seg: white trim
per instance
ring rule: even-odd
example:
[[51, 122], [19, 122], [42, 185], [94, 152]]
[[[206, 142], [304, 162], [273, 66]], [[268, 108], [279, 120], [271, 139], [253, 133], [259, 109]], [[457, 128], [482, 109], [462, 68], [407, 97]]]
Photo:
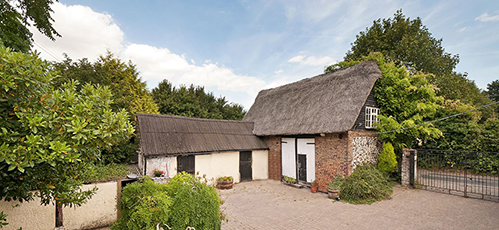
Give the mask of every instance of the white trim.
[[371, 107], [367, 107], [366, 105], [365, 118], [365, 128], [368, 129], [373, 129], [375, 128], [374, 124], [378, 122], [379, 122], [379, 120], [378, 115], [380, 114], [380, 110], [379, 108]]

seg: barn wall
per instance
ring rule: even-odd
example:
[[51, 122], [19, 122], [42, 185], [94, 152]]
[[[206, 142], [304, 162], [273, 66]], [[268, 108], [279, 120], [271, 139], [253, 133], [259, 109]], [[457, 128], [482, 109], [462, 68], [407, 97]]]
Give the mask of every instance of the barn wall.
[[380, 139], [376, 133], [372, 131], [351, 131], [348, 133], [349, 141], [349, 152], [351, 152], [352, 158], [352, 167], [350, 173], [359, 165], [363, 163], [377, 163], [377, 158], [382, 149], [382, 144]]
[[176, 175], [177, 173], [177, 159], [176, 157], [172, 157], [160, 156], [162, 157], [158, 157], [150, 158], [146, 159], [146, 168], [147, 172], [144, 174], [153, 177], [154, 175], [153, 173], [155, 169], [157, 169], [165, 172], [165, 176], [170, 178]]
[[348, 149], [348, 141], [349, 139], [346, 133], [334, 133], [323, 136], [319, 136], [315, 138], [316, 156], [316, 179], [319, 185], [319, 191], [327, 191], [326, 187], [327, 183], [331, 181], [331, 178], [340, 175], [345, 176], [349, 175], [351, 158]]
[[256, 151], [252, 151], [252, 168], [253, 180], [255, 180], [268, 179], [269, 178], [268, 169], [269, 171], [268, 162], [268, 150], [254, 150]]
[[195, 155], [195, 168], [196, 174], [198, 171], [201, 177], [206, 173], [206, 178], [215, 180], [220, 177], [227, 176], [232, 176], [236, 183], [240, 181], [239, 166], [239, 151], [234, 151], [232, 152], [224, 152], [214, 153], [203, 155]]
[[281, 180], [281, 174], [282, 176], [281, 167], [281, 137], [277, 136], [265, 136], [263, 138], [265, 142], [269, 148], [268, 157], [268, 171], [269, 179], [277, 180]]

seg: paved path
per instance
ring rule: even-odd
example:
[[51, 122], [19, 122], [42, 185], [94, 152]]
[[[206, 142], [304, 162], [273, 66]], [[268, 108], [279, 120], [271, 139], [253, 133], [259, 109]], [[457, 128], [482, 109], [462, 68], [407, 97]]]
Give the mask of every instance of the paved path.
[[408, 189], [396, 186], [391, 200], [382, 201], [369, 205], [353, 205], [341, 202], [334, 202], [321, 193], [312, 194], [309, 189], [299, 189], [280, 184], [278, 181], [267, 180], [263, 181], [244, 182], [235, 185], [234, 189], [219, 191], [223, 202], [222, 209], [227, 216], [228, 222], [223, 222], [222, 229], [377, 229], [499, 229], [499, 203], [420, 190]]

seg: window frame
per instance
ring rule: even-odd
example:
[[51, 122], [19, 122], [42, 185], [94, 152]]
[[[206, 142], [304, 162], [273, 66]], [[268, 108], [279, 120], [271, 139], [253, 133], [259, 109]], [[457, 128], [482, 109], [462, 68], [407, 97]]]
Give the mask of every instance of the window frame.
[[380, 110], [379, 108], [366, 106], [365, 109], [365, 128], [368, 129], [374, 129], [375, 127], [375, 123], [379, 122], [379, 118], [378, 117], [380, 114]]

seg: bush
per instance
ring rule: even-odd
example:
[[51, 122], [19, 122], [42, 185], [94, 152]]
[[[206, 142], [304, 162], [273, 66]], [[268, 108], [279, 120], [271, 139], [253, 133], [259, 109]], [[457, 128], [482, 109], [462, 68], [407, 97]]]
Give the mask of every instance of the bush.
[[168, 194], [173, 198], [173, 203], [168, 223], [172, 230], [184, 230], [188, 227], [192, 227], [196, 229], [221, 229], [220, 201], [218, 194], [214, 188], [202, 183], [191, 175], [183, 172], [176, 175], [168, 184], [167, 189]]
[[168, 196], [166, 191], [167, 185], [161, 184], [156, 184], [147, 176], [145, 176], [137, 183], [130, 184], [123, 189], [121, 200], [117, 207], [121, 210], [121, 215], [117, 222], [112, 225], [112, 230], [125, 229], [130, 229], [134, 230], [145, 229], [156, 229], [156, 225], [160, 224], [164, 229], [168, 229], [164, 224], [168, 223], [168, 220], [171, 212], [172, 198]]
[[383, 143], [383, 149], [382, 151], [378, 157], [378, 169], [383, 172], [391, 173], [395, 172], [395, 170], [398, 164], [397, 165], [396, 156], [394, 150], [394, 149], [391, 143], [385, 143], [387, 142]]
[[330, 190], [341, 190], [342, 185], [344, 181], [344, 180], [343, 176], [339, 175], [336, 178], [332, 179], [332, 181], [327, 184], [327, 189]]
[[122, 178], [126, 177], [129, 173], [129, 169], [126, 164], [109, 164], [107, 165], [99, 165], [95, 166], [84, 175], [82, 175], [85, 182], [89, 183], [90, 182], [107, 180], [112, 179]]
[[341, 186], [341, 198], [346, 201], [352, 203], [360, 204], [361, 203], [372, 203], [381, 200], [389, 198], [393, 190], [392, 185], [388, 180], [387, 176], [382, 172], [378, 170], [376, 166], [372, 164], [358, 166], [355, 170], [349, 177], [345, 178]]
[[122, 229], [155, 229], [158, 224], [164, 229], [183, 230], [189, 227], [197, 229], [221, 229], [220, 200], [216, 191], [214, 188], [202, 183], [189, 174], [183, 172], [178, 174], [167, 184], [156, 184], [147, 176], [143, 177], [139, 183], [134, 183], [127, 186], [123, 189], [121, 201], [118, 207], [121, 211], [121, 216], [112, 227], [113, 230]]

